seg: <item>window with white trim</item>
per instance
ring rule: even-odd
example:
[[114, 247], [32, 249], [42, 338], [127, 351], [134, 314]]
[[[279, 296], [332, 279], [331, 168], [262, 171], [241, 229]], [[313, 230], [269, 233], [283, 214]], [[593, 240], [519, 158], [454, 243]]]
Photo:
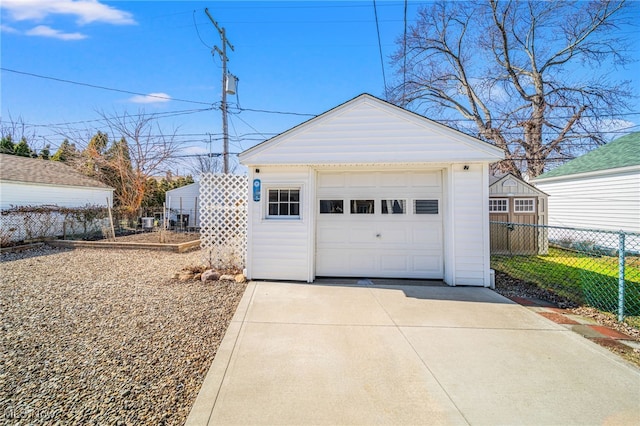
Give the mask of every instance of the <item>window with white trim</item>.
[[504, 198], [493, 198], [489, 199], [489, 212], [496, 213], [503, 213], [508, 212], [508, 199]]
[[421, 214], [438, 214], [439, 212], [438, 203], [438, 199], [415, 199], [414, 202], [414, 214], [418, 215]]
[[320, 214], [344, 214], [344, 200], [320, 200]]
[[353, 214], [374, 214], [374, 200], [351, 200], [351, 204], [350, 213]]
[[521, 213], [531, 213], [535, 212], [535, 199], [531, 198], [524, 198], [518, 199], [518, 198], [514, 200], [514, 212]]
[[381, 210], [382, 214], [406, 214], [406, 200], [392, 199], [394, 200], [381, 200]]
[[286, 188], [281, 189], [268, 189], [268, 206], [267, 217], [287, 217], [291, 218], [295, 217], [299, 218], [300, 214], [300, 189], [296, 188]]

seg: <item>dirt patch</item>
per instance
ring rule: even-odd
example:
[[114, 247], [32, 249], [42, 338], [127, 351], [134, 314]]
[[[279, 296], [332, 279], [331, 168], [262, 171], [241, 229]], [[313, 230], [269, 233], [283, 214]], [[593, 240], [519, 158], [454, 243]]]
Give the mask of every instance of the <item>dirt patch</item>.
[[179, 244], [200, 239], [200, 234], [191, 232], [190, 233], [166, 231], [153, 231], [151, 232], [142, 232], [116, 237], [115, 242], [157, 243], [172, 244]]

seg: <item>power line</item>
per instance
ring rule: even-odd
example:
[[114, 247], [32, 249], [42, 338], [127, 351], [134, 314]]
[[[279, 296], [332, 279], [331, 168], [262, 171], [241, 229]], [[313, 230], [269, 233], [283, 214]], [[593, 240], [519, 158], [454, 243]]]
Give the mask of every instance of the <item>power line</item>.
[[404, 0], [404, 23], [403, 46], [403, 102], [406, 96], [406, 78], [407, 56], [407, 11], [408, 6], [407, 4], [407, 0]]
[[61, 82], [71, 84], [104, 90], [141, 96], [160, 99], [159, 100], [183, 102], [206, 105], [211, 105], [211, 102], [205, 102], [182, 99], [137, 92], [126, 90], [113, 88], [87, 83], [64, 79], [32, 73], [0, 67], [0, 70], [13, 73], [39, 78]]
[[196, 10], [194, 8], [192, 16], [193, 20], [193, 24], [195, 28], [197, 35], [200, 41], [204, 46], [208, 48], [208, 50], [212, 50], [212, 47], [206, 44], [202, 38], [199, 31], [197, 23], [195, 17]]
[[381, 41], [379, 25], [376, 2], [377, 1], [373, 0], [373, 4], [375, 19], [377, 35], [378, 45], [382, 71], [383, 81], [385, 94], [385, 98], [388, 98], [386, 78], [384, 64]]
[[315, 117], [318, 115], [316, 114], [302, 113], [271, 110], [244, 108], [237, 106], [234, 108], [239, 111], [236, 114], [246, 111], [250, 112], [267, 113], [272, 114], [291, 115], [300, 116]]

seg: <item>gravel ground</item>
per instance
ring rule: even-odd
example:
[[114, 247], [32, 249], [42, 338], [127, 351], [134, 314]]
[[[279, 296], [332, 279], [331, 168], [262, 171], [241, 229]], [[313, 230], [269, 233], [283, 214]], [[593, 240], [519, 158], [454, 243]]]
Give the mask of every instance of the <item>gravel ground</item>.
[[184, 423], [246, 285], [229, 282], [206, 284], [195, 282], [182, 283], [169, 278], [183, 267], [201, 264], [200, 251], [180, 254], [150, 251], [84, 249], [63, 250], [46, 248], [1, 255], [0, 280], [0, 348], [2, 359], [0, 371], [0, 423], [15, 424], [128, 424], [180, 425]]
[[[172, 280], [171, 276], [182, 268], [201, 264], [201, 251], [182, 254], [150, 251], [84, 249], [68, 250], [44, 248], [1, 256], [0, 274], [0, 349], [2, 356], [0, 372], [0, 419], [10, 424], [180, 425], [184, 423], [246, 285], [229, 282], [210, 284]], [[522, 296], [543, 299], [592, 317], [605, 324], [620, 327], [628, 334], [640, 339], [638, 329], [629, 329], [594, 310], [576, 307], [554, 295], [497, 272], [496, 291], [507, 296]]]

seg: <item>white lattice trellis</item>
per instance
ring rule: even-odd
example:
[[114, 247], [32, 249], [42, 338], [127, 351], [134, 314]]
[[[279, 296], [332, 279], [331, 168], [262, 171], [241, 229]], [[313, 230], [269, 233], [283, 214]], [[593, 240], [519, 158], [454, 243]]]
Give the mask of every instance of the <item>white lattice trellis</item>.
[[200, 201], [201, 247], [205, 252], [208, 260], [214, 268], [224, 269], [231, 268], [244, 268], [246, 259], [247, 229], [248, 177], [236, 175], [206, 173], [201, 175], [200, 182]]

